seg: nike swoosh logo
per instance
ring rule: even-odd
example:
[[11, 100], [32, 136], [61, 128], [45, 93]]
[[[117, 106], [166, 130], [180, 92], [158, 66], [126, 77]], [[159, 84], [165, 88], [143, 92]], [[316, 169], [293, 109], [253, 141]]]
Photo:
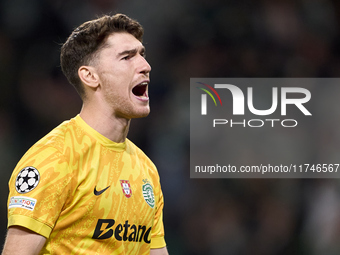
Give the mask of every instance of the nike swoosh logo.
[[98, 191], [97, 191], [95, 186], [94, 190], [94, 195], [99, 196], [100, 195], [107, 190], [110, 186], [106, 187], [105, 189]]

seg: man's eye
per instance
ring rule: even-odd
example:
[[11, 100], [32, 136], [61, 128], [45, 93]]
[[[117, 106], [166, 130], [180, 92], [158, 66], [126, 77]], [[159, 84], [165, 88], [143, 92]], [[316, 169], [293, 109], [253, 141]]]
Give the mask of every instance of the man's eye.
[[131, 56], [129, 55], [126, 56], [121, 59], [123, 60], [127, 60], [131, 58]]

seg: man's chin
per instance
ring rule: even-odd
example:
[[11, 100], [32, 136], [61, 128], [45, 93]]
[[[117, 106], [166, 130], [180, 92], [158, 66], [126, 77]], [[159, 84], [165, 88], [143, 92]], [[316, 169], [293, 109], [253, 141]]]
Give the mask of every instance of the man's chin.
[[136, 116], [132, 118], [143, 118], [148, 116], [150, 112], [150, 110], [136, 114]]
[[143, 118], [148, 116], [150, 112], [150, 108], [145, 108], [147, 109], [142, 109], [138, 111], [131, 112], [127, 114], [125, 114], [122, 116], [128, 119], [130, 119]]

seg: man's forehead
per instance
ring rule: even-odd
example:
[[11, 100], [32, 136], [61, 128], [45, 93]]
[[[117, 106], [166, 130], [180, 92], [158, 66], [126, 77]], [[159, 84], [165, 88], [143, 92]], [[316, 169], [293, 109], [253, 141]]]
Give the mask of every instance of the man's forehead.
[[143, 44], [131, 34], [123, 32], [124, 33], [115, 33], [108, 36], [106, 43], [108, 47], [113, 49], [118, 52], [123, 51], [134, 49], [140, 50], [144, 48]]

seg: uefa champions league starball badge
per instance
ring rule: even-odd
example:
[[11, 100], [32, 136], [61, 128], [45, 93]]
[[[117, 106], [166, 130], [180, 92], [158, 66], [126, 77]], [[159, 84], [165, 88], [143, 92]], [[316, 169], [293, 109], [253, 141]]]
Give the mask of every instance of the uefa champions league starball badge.
[[33, 190], [38, 184], [40, 180], [40, 176], [39, 172], [36, 168], [32, 167], [26, 167], [22, 169], [17, 176], [15, 184], [17, 192], [21, 193], [21, 194], [29, 192]]

